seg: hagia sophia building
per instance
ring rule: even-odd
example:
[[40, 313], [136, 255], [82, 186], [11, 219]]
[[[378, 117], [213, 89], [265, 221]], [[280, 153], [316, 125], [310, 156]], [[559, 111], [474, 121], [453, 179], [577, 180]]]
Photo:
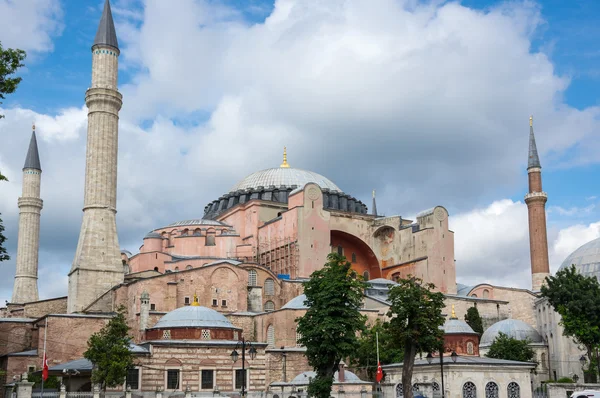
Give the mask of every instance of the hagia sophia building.
[[[449, 228], [449, 214], [442, 205], [419, 213], [414, 220], [377, 214], [374, 194], [370, 207], [319, 173], [295, 168], [288, 163], [285, 149], [281, 165], [248, 175], [206, 206], [202, 218], [178, 221], [148, 232], [136, 254], [119, 248], [116, 221], [118, 115], [123, 101], [117, 87], [120, 51], [109, 4], [106, 0], [92, 50], [92, 83], [84, 98], [89, 109], [84, 203], [80, 237], [68, 279], [68, 296], [39, 300], [37, 285], [39, 234], [43, 203], [40, 193], [43, 173], [34, 129], [23, 170], [15, 280], [11, 303], [0, 309], [0, 370], [5, 370], [7, 385], [25, 372], [41, 369], [44, 337], [51, 375], [75, 369], [78, 375], [68, 379], [71, 390], [90, 391], [89, 374], [91, 368], [83, 357], [89, 337], [106, 325], [118, 307], [125, 306], [137, 365], [126, 380], [132, 390], [213, 392], [239, 390], [244, 380], [248, 391], [280, 391], [307, 386], [312, 370], [299, 343], [295, 320], [306, 312], [302, 283], [325, 264], [331, 251], [344, 255], [357, 273], [369, 281], [361, 310], [371, 323], [384, 318], [389, 306], [386, 295], [397, 279], [412, 275], [434, 284], [445, 296], [445, 355], [455, 352], [461, 359], [449, 366], [469, 365], [470, 381], [447, 381], [447, 396], [454, 398], [475, 398], [473, 387], [485, 391], [494, 382], [501, 398], [531, 398], [531, 386], [548, 379], [577, 376], [583, 379], [579, 348], [561, 333], [560, 318], [538, 292], [549, 272], [545, 206], [548, 196], [542, 189], [542, 171], [530, 120], [528, 171], [529, 191], [525, 196], [529, 214], [532, 290], [483, 283], [470, 287], [457, 282], [453, 232]], [[518, 339], [529, 339], [539, 361], [535, 373], [531, 364], [488, 359], [483, 355], [500, 331]], [[562, 267], [574, 264], [587, 275], [600, 276], [600, 238], [581, 247], [565, 260]], [[341, 364], [334, 388], [347, 391], [371, 389], [371, 383], [359, 379], [358, 371]], [[242, 338], [252, 343], [258, 354], [245, 362], [245, 375], [240, 362], [233, 362], [230, 354]], [[483, 319], [485, 333], [480, 337], [462, 319], [471, 306], [476, 306]], [[400, 397], [393, 364], [388, 364], [388, 386]], [[490, 373], [509, 375], [505, 379], [487, 380]]]

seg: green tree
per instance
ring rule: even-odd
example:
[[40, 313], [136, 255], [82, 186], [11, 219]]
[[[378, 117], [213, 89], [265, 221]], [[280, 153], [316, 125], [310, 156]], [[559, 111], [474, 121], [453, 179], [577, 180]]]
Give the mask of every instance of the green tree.
[[[6, 238], [3, 233], [5, 229], [3, 225], [3, 221], [1, 217], [1, 212], [0, 215], [0, 262], [9, 260], [10, 258], [5, 247], [4, 248], [4, 243], [6, 240]], [[8, 180], [0, 171], [0, 181], [8, 181]], [[0, 50], [1, 52], [1, 48], [0, 46]]]
[[380, 357], [380, 364], [387, 364], [402, 362], [403, 354], [402, 349], [395, 346], [394, 339], [389, 330], [389, 325], [378, 319], [373, 325], [361, 333], [359, 340], [359, 346], [357, 350], [350, 355], [350, 366], [354, 368], [358, 368], [357, 373], [364, 369], [369, 380], [375, 381], [375, 377], [377, 368], [377, 334], [378, 334]]
[[368, 285], [351, 268], [351, 264], [343, 257], [335, 253], [331, 253], [323, 269], [313, 272], [309, 280], [304, 283], [304, 292], [306, 296], [306, 304], [309, 308], [303, 317], [297, 319], [300, 336], [299, 342], [306, 347], [306, 355], [309, 363], [316, 372], [316, 377], [309, 383], [308, 392], [310, 396], [318, 398], [330, 398], [333, 381], [333, 377], [339, 366], [341, 359], [350, 356], [359, 346], [357, 332], [363, 331], [365, 327], [366, 317], [359, 312], [363, 301], [363, 293]]
[[[23, 50], [17, 49], [4, 49], [0, 41], [0, 99], [5, 99], [5, 95], [13, 93], [22, 79], [21, 77], [9, 77], [16, 72], [18, 68], [24, 66], [22, 62], [25, 58], [26, 54]], [[0, 119], [5, 116], [0, 114]]]
[[[55, 376], [49, 376], [47, 380], [44, 383], [44, 389], [60, 389], [60, 380]], [[28, 373], [28, 381], [35, 383], [33, 387], [35, 389], [41, 388], [42, 382], [42, 377], [41, 372], [37, 374], [32, 373]]]
[[535, 353], [529, 345], [532, 341], [528, 340], [520, 340], [510, 337], [500, 331], [498, 335], [494, 340], [486, 356], [492, 358], [517, 361], [526, 362], [535, 362]]
[[103, 390], [107, 387], [114, 387], [124, 384], [128, 369], [133, 366], [133, 356], [129, 348], [131, 338], [128, 336], [129, 329], [125, 317], [125, 307], [119, 307], [115, 316], [110, 320], [108, 324], [99, 331], [91, 336], [88, 341], [88, 348], [84, 355], [85, 358], [91, 361], [94, 366], [92, 373], [92, 382], [100, 384]]
[[[596, 347], [600, 346], [600, 285], [595, 277], [588, 277], [580, 274], [574, 266], [559, 270], [555, 275], [547, 278], [547, 284], [541, 287], [541, 295], [547, 299], [554, 309], [561, 317], [561, 324], [564, 330], [563, 334], [572, 338], [578, 344], [585, 347], [588, 359], [588, 364], [596, 364], [598, 360]], [[595, 378], [596, 372], [595, 366], [588, 368], [588, 374]]]
[[398, 348], [402, 347], [404, 351], [402, 373], [402, 383], [404, 387], [404, 398], [413, 398], [412, 383], [412, 377], [415, 357], [418, 352], [429, 352], [438, 351], [443, 341], [443, 331], [440, 327], [444, 324], [445, 320], [441, 313], [444, 306], [444, 295], [439, 292], [432, 292], [435, 287], [432, 283], [424, 283], [420, 278], [410, 277], [406, 279], [397, 280], [398, 285], [389, 290], [388, 300], [392, 303], [387, 314], [390, 319], [389, 324], [389, 329], [393, 336]]
[[465, 320], [467, 323], [473, 330], [481, 335], [483, 334], [483, 326], [481, 317], [476, 306], [473, 306], [468, 309], [465, 315]]

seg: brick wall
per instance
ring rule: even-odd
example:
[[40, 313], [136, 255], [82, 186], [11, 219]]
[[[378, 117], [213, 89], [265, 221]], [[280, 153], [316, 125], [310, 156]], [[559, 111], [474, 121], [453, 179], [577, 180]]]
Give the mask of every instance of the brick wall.
[[25, 351], [36, 347], [37, 341], [33, 341], [33, 322], [18, 322], [2, 321], [0, 324], [0, 356], [10, 353]]
[[30, 318], [39, 318], [48, 314], [66, 314], [67, 310], [67, 297], [60, 297], [47, 300], [43, 300], [34, 302], [26, 303], [24, 306], [24, 316]]

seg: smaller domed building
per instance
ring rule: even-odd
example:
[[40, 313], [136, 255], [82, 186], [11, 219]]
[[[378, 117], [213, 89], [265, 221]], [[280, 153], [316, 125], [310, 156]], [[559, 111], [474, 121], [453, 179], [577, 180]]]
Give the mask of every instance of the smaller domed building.
[[479, 356], [479, 334], [472, 329], [467, 323], [466, 321], [458, 319], [456, 316], [454, 307], [453, 305], [451, 317], [446, 321], [442, 327], [444, 331], [444, 351], [448, 354], [454, 352], [459, 355], [475, 356]]

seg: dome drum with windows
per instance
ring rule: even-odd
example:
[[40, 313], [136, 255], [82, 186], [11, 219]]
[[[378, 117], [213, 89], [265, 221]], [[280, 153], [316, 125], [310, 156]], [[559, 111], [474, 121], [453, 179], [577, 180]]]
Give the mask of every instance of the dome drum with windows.
[[145, 333], [146, 340], [150, 341], [159, 340], [215, 340], [238, 341], [241, 335], [242, 329], [236, 327], [222, 314], [212, 309], [200, 306], [198, 302], [198, 297], [194, 294], [194, 302], [189, 306], [181, 307], [166, 314], [151, 328], [147, 329]]
[[323, 206], [327, 209], [364, 214], [368, 212], [367, 206], [357, 199], [343, 192], [337, 185], [327, 178], [317, 173], [305, 170], [290, 167], [287, 161], [287, 154], [284, 147], [284, 160], [280, 167], [262, 170], [249, 175], [232, 187], [228, 193], [213, 201], [205, 206], [203, 219], [214, 219], [220, 214], [238, 205], [254, 200], [260, 200], [284, 204], [288, 203], [289, 196], [309, 183], [315, 183], [320, 187], [323, 193]]

